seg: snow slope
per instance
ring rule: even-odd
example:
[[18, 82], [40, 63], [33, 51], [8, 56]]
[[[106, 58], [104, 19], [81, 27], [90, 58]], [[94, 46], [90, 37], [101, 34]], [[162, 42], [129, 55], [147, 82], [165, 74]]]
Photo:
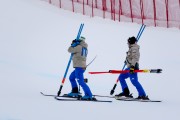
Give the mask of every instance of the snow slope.
[[[119, 75], [91, 75], [87, 73], [90, 71], [105, 71], [111, 69], [122, 69], [127, 49], [127, 38], [131, 36], [136, 36], [141, 25], [129, 23], [117, 22], [96, 17], [92, 19], [88, 17], [62, 10], [50, 5], [45, 2], [34, 0], [2, 0], [0, 6], [0, 97], [0, 120], [69, 120], [76, 119], [83, 120], [102, 119], [100, 120], [120, 119], [133, 120], [131, 119], [148, 120], [180, 120], [179, 113], [180, 109], [179, 94], [180, 90], [179, 86], [180, 50], [179, 46], [180, 42], [180, 33], [179, 29], [173, 28], [169, 29], [163, 28], [147, 27], [139, 41], [141, 55], [140, 64], [140, 68], [144, 69], [157, 68], [163, 68], [163, 74], [139, 74], [139, 80], [145, 89], [150, 99], [162, 100], [162, 103], [151, 103], [129, 102], [118, 101], [108, 98], [97, 98], [114, 101], [111, 103], [77, 102], [63, 102], [57, 101], [51, 97], [45, 97], [40, 94], [41, 91], [50, 94], [56, 94], [58, 90], [66, 68], [70, 55], [67, 50], [72, 40], [76, 37], [80, 23], [85, 23], [82, 35], [86, 37], [89, 48], [88, 63], [97, 55], [96, 59], [87, 69], [85, 75], [89, 80], [88, 84], [94, 94], [108, 95]], [[62, 90], [62, 94], [70, 92], [71, 88], [68, 79], [69, 74], [73, 69], [71, 65], [68, 73], [66, 81]], [[130, 90], [136, 98], [137, 93], [135, 89], [127, 79]], [[114, 94], [121, 92], [119, 83]]]

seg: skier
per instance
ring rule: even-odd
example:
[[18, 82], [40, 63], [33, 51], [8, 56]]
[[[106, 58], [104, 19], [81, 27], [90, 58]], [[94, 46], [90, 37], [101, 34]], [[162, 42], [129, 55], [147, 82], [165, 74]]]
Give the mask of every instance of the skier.
[[76, 69], [70, 74], [69, 78], [72, 88], [72, 90], [69, 94], [68, 92], [68, 96], [73, 97], [77, 97], [81, 96], [79, 92], [77, 82], [78, 82], [80, 86], [81, 86], [83, 90], [85, 95], [80, 99], [87, 100], [91, 100], [96, 99], [92, 97], [92, 93], [90, 89], [86, 83], [85, 84], [83, 73], [85, 72], [86, 68], [86, 59], [88, 52], [88, 48], [87, 50], [88, 45], [85, 41], [85, 37], [81, 36], [79, 40], [73, 40], [71, 45], [68, 50], [69, 53], [73, 54], [73, 59], [72, 57], [73, 63], [73, 67]]
[[118, 79], [120, 82], [120, 84], [122, 88], [122, 93], [121, 93], [117, 95], [114, 96], [119, 97], [123, 97], [121, 96], [127, 97], [131, 97], [131, 98], [133, 97], [130, 93], [129, 89], [125, 80], [126, 79], [129, 77], [131, 82], [136, 88], [138, 92], [139, 95], [138, 95], [137, 99], [149, 100], [149, 99], [144, 90], [142, 86], [139, 82], [138, 80], [138, 76], [137, 73], [134, 73], [134, 70], [139, 70], [139, 62], [140, 54], [139, 50], [140, 46], [137, 44], [137, 40], [134, 36], [132, 37], [131, 37], [127, 40], [129, 49], [127, 53], [127, 54], [126, 58], [125, 63], [127, 66], [126, 70], [130, 70], [130, 73], [120, 74]]

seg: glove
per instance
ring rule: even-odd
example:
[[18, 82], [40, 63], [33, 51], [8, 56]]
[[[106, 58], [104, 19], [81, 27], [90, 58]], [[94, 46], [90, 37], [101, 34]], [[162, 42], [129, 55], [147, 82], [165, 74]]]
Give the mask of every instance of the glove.
[[132, 65], [130, 68], [130, 73], [133, 74], [135, 69], [134, 65], [133, 67]]
[[75, 40], [72, 41], [71, 46], [71, 47], [75, 47], [81, 43], [75, 39]]
[[78, 43], [74, 43], [70, 45], [72, 46], [70, 47], [75, 47], [80, 44]]
[[72, 40], [72, 41], [71, 45], [75, 43], [76, 41], [76, 39]]

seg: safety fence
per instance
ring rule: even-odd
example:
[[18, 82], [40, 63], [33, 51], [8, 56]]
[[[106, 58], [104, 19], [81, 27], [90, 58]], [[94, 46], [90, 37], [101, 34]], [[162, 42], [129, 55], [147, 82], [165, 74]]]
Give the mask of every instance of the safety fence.
[[144, 24], [148, 26], [154, 26], [167, 27], [167, 28], [171, 27], [175, 27], [180, 29], [180, 0], [42, 0], [48, 2], [53, 5], [55, 5], [66, 10], [69, 10], [73, 12], [82, 13], [83, 15], [87, 15], [92, 17], [97, 16], [104, 18], [107, 18], [118, 21], [130, 22], [134, 22], [140, 24]]

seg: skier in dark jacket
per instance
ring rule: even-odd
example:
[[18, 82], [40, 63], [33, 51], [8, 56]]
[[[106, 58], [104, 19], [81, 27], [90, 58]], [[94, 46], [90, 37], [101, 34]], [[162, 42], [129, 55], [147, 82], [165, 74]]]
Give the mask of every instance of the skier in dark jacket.
[[121, 93], [117, 95], [114, 96], [119, 97], [123, 97], [121, 96], [128, 97], [133, 97], [130, 93], [128, 86], [125, 80], [126, 79], [129, 77], [131, 82], [136, 88], [138, 92], [138, 98], [136, 99], [143, 99], [147, 100], [149, 99], [144, 90], [142, 86], [139, 82], [138, 80], [138, 76], [137, 73], [134, 72], [134, 70], [139, 70], [139, 62], [140, 54], [139, 50], [140, 46], [137, 43], [137, 39], [134, 37], [130, 37], [127, 42], [128, 42], [128, 44], [129, 50], [128, 50], [126, 58], [125, 63], [127, 66], [128, 67], [124, 70], [130, 70], [130, 73], [120, 74], [119, 78], [118, 78], [120, 82], [120, 84], [122, 88], [122, 93]]
[[81, 36], [79, 40], [73, 40], [71, 45], [68, 50], [69, 53], [73, 54], [73, 59], [72, 57], [73, 62], [73, 66], [75, 69], [70, 75], [69, 79], [72, 87], [72, 91], [68, 94], [68, 96], [73, 97], [79, 97], [80, 95], [79, 90], [78, 92], [78, 87], [77, 82], [78, 82], [80, 86], [81, 86], [83, 90], [85, 95], [80, 99], [90, 100], [93, 99], [91, 90], [90, 89], [86, 83], [84, 82], [84, 78], [83, 73], [85, 72], [86, 68], [86, 60], [88, 52], [88, 45], [85, 41], [85, 37], [83, 37]]

